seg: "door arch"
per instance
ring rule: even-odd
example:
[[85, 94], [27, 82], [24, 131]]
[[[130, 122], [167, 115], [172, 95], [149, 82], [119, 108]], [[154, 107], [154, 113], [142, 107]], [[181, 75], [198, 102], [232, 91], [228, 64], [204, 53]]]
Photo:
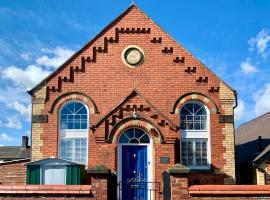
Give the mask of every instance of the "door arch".
[[118, 199], [132, 199], [136, 198], [143, 199], [147, 200], [150, 195], [147, 189], [149, 182], [152, 182], [153, 176], [153, 170], [152, 147], [152, 140], [148, 133], [144, 130], [140, 128], [135, 127], [131, 127], [123, 131], [120, 135], [118, 139], [118, 177], [117, 175], [118, 183]]

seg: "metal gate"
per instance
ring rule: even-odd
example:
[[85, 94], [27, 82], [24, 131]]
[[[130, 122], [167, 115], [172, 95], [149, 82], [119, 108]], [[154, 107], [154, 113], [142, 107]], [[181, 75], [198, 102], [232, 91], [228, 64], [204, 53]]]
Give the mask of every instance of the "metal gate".
[[160, 200], [162, 199], [162, 195], [160, 191], [160, 183], [158, 182], [121, 182], [119, 183], [118, 184], [118, 200]]

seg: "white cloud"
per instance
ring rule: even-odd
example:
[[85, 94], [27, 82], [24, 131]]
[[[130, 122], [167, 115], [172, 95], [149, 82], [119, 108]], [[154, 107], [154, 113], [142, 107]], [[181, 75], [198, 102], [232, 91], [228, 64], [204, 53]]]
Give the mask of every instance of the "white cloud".
[[30, 96], [27, 94], [25, 90], [21, 90], [23, 89], [18, 87], [13, 87], [9, 86], [5, 88], [0, 87], [0, 103], [3, 103], [7, 105], [11, 103], [16, 101], [21, 102], [21, 103], [26, 104], [30, 103]]
[[12, 80], [15, 84], [17, 86], [22, 86], [23, 88], [30, 89], [33, 87], [49, 74], [50, 72], [34, 65], [30, 65], [25, 68], [27, 69], [23, 69], [13, 66], [8, 66], [6, 70], [2, 72], [4, 78], [6, 78]]
[[267, 83], [264, 87], [264, 88], [260, 90], [256, 93], [253, 96], [254, 102], [255, 100], [255, 105], [254, 109], [256, 116], [258, 116], [265, 113], [270, 111], [270, 83]]
[[20, 121], [17, 116], [13, 116], [11, 117], [7, 117], [7, 122], [6, 127], [17, 129], [21, 129], [22, 127], [22, 125]]
[[249, 46], [249, 50], [252, 51], [255, 49], [257, 50], [257, 52], [265, 58], [267, 56], [266, 49], [267, 49], [269, 44], [270, 44], [270, 31], [268, 29], [264, 29], [258, 33], [256, 37], [252, 37], [248, 42]]
[[244, 74], [248, 74], [257, 72], [257, 70], [255, 66], [250, 63], [251, 61], [251, 59], [249, 58], [247, 58], [246, 61], [241, 62], [240, 66], [242, 71]]
[[1, 133], [3, 134], [0, 134], [0, 141], [5, 141], [9, 142], [15, 140], [13, 138], [9, 136], [5, 133]]
[[238, 101], [238, 105], [235, 110], [235, 120], [241, 120], [244, 114], [245, 109], [245, 105], [243, 100], [239, 99]]
[[29, 53], [23, 53], [20, 55], [23, 60], [29, 61], [33, 58], [32, 57], [31, 53], [27, 52]]
[[62, 64], [69, 58], [74, 54], [74, 51], [60, 47], [56, 47], [56, 48], [52, 50], [44, 49], [43, 48], [43, 52], [52, 54], [51, 55], [49, 58], [47, 55], [45, 55], [40, 57], [36, 59], [37, 64], [43, 66], [56, 68], [60, 66]]
[[19, 102], [16, 101], [13, 103], [8, 104], [8, 108], [9, 107], [15, 110], [21, 114], [27, 121], [30, 121], [31, 117], [31, 105], [29, 104], [26, 106], [22, 104]]

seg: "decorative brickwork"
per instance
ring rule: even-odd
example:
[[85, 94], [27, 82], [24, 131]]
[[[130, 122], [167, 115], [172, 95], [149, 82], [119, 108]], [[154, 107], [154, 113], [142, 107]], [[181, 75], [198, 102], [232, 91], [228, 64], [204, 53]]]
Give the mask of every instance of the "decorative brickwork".
[[[43, 146], [43, 142], [42, 138], [43, 134], [43, 130], [42, 123], [32, 123], [31, 140], [32, 155], [31, 159], [33, 160], [37, 160], [42, 158], [43, 156], [43, 154], [40, 148]], [[35, 93], [32, 98], [32, 115], [39, 115], [43, 114], [43, 112], [46, 96], [46, 87], [41, 87]]]
[[202, 102], [205, 106], [206, 105], [212, 114], [216, 114], [219, 113], [218, 108], [214, 101], [210, 98], [207, 96], [203, 94], [197, 93], [188, 93], [178, 98], [173, 107], [172, 112], [172, 113], [179, 114], [179, 111], [182, 106], [189, 101], [191, 101], [193, 100]]
[[[222, 170], [227, 176], [224, 181], [225, 184], [230, 184], [235, 183], [235, 154], [234, 133], [234, 124], [228, 123], [224, 123], [225, 127], [222, 129], [223, 139], [223, 146], [225, 150], [223, 154], [224, 159], [226, 163], [223, 170]], [[226, 115], [233, 115], [233, 113], [234, 94], [222, 81], [220, 84], [220, 97], [222, 105], [223, 113]]]

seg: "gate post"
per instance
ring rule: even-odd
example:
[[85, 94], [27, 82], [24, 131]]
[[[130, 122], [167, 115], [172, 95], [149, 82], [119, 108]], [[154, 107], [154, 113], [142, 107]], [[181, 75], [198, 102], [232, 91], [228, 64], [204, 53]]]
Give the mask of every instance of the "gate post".
[[171, 200], [188, 199], [189, 199], [188, 188], [188, 175], [190, 171], [190, 169], [180, 164], [176, 164], [176, 165], [168, 170], [169, 174], [170, 174], [171, 188]]
[[87, 173], [90, 175], [91, 179], [92, 193], [95, 198], [101, 200], [108, 200], [110, 195], [108, 192], [109, 189], [108, 186], [109, 179], [111, 175], [111, 171], [105, 167], [101, 166], [97, 166], [97, 167], [90, 169], [87, 170]]

